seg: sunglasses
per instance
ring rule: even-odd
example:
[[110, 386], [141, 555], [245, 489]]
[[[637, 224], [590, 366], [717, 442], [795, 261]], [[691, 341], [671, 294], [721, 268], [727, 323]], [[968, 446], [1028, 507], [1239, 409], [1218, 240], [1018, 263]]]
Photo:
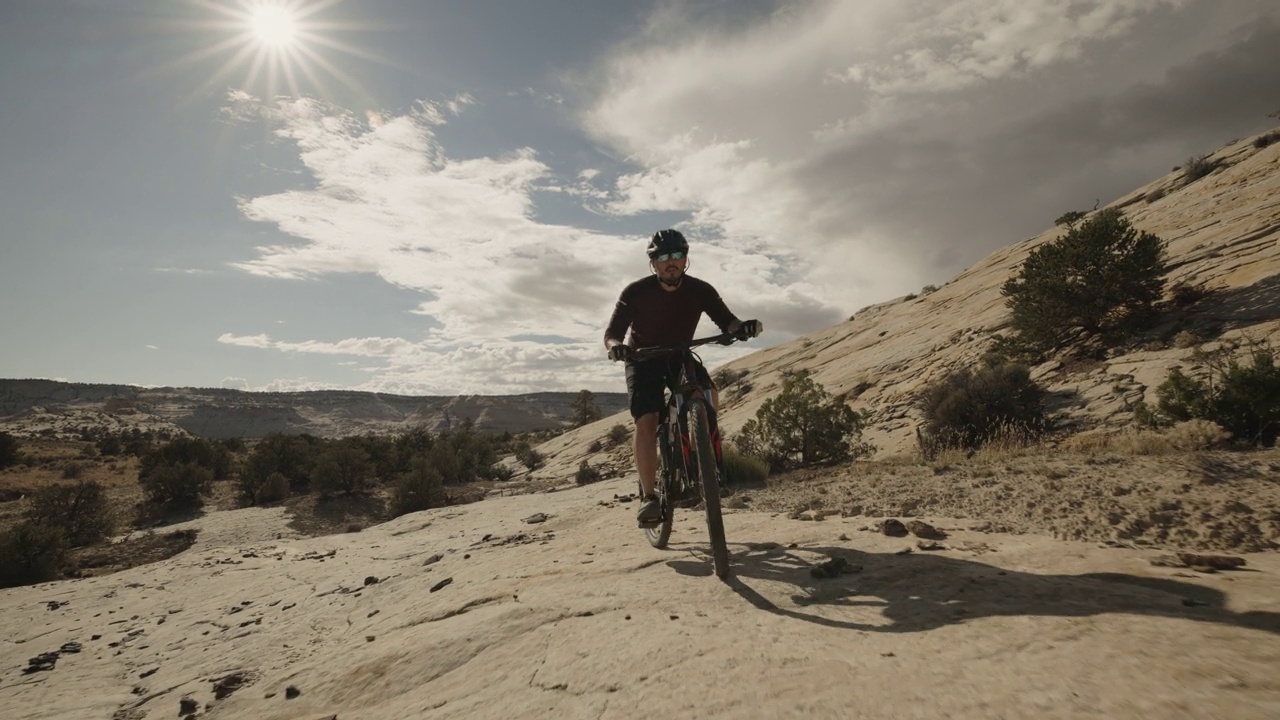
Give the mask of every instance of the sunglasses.
[[677, 252], [666, 253], [655, 255], [652, 259], [656, 262], [665, 262], [669, 260], [680, 260], [686, 258], [686, 253], [683, 251], [675, 251]]

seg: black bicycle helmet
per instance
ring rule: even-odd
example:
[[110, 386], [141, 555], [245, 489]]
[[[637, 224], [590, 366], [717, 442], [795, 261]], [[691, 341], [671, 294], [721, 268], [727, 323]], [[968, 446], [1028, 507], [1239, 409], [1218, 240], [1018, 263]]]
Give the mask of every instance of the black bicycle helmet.
[[652, 237], [647, 248], [647, 253], [650, 259], [658, 255], [678, 251], [687, 253], [689, 248], [688, 242], [679, 231], [672, 229], [666, 229], [656, 232]]

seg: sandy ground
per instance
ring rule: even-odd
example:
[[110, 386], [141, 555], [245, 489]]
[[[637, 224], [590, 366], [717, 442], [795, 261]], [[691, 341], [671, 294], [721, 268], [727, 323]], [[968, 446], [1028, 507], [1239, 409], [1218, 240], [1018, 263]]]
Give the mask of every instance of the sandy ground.
[[[1057, 540], [1043, 535], [981, 532], [975, 519], [923, 518], [947, 533], [943, 550], [921, 551], [918, 537], [886, 537], [863, 515], [805, 523], [774, 512], [732, 511], [726, 517], [735, 577], [723, 583], [711, 575], [701, 514], [682, 511], [669, 550], [653, 550], [632, 523], [633, 504], [612, 500], [631, 491], [631, 478], [551, 493], [509, 497], [410, 515], [357, 533], [310, 538], [289, 537], [284, 513], [258, 509], [213, 513], [199, 520], [201, 540], [176, 558], [110, 575], [0, 591], [0, 701], [6, 718], [173, 718], [185, 709], [208, 718], [629, 718], [633, 717], [1096, 718], [1280, 718], [1280, 554], [1245, 554], [1245, 568], [1209, 574], [1151, 564], [1166, 551]], [[817, 578], [812, 571], [836, 557], [849, 563], [844, 574]], [[57, 651], [52, 669], [27, 671], [36, 657]]]

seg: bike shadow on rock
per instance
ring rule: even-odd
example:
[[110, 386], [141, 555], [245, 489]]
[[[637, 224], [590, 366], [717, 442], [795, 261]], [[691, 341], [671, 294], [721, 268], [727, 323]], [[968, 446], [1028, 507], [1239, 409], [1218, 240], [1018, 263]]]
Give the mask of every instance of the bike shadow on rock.
[[[731, 543], [731, 576], [723, 581], [756, 609], [829, 627], [872, 632], [920, 632], [984, 617], [1011, 616], [1047, 616], [1080, 617], [1114, 613], [1156, 616], [1228, 625], [1280, 634], [1280, 613], [1264, 611], [1234, 612], [1226, 608], [1226, 594], [1216, 589], [1174, 579], [1106, 572], [1075, 575], [1046, 575], [1009, 570], [970, 559], [931, 553], [868, 553], [844, 547], [808, 546], [793, 549], [846, 562], [853, 571], [824, 578], [813, 576], [817, 564], [776, 543]], [[670, 560], [667, 565], [681, 574], [711, 577], [711, 562], [701, 547], [695, 559]], [[842, 607], [864, 616], [868, 608], [881, 610], [874, 623], [831, 618], [829, 609], [821, 613], [805, 612], [810, 606]], [[765, 581], [789, 595], [790, 607], [775, 602], [753, 586], [753, 580]]]

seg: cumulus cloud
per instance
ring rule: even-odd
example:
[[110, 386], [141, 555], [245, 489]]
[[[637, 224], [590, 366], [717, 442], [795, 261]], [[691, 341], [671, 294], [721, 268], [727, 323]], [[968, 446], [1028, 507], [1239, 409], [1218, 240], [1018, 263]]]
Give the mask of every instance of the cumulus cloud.
[[224, 377], [219, 386], [224, 389], [245, 390], [251, 389], [249, 383], [246, 378], [230, 377]]
[[[241, 271], [281, 281], [300, 281], [328, 273], [371, 273], [398, 287], [420, 291], [423, 300], [412, 311], [424, 316], [422, 336], [411, 339], [372, 337], [324, 341], [279, 338], [266, 334], [222, 334], [220, 343], [275, 351], [370, 358], [373, 374], [365, 389], [402, 393], [511, 392], [618, 385], [619, 370], [603, 362], [602, 330], [622, 285], [646, 272], [641, 237], [608, 235], [535, 220], [534, 192], [562, 189], [533, 149], [522, 148], [499, 157], [451, 158], [436, 136], [436, 129], [473, 100], [446, 107], [425, 101], [405, 114], [378, 113], [376, 121], [312, 100], [297, 100], [242, 114], [273, 119], [279, 139], [294, 144], [315, 187], [242, 199], [241, 212], [250, 220], [273, 224], [290, 237], [289, 243], [259, 247], [256, 256], [234, 264]], [[722, 249], [712, 248], [698, 256], [705, 278], [723, 277], [730, 258]], [[574, 193], [593, 196], [587, 187], [596, 175], [588, 172], [575, 179]], [[768, 280], [753, 280], [752, 287], [774, 295], [788, 291]], [[530, 339], [556, 337], [554, 344]]]
[[582, 119], [595, 136], [639, 167], [617, 179], [605, 211], [625, 216], [654, 211], [683, 211], [732, 251], [771, 247], [789, 290], [807, 282], [804, 294], [823, 306], [861, 307], [948, 278], [993, 250], [1044, 229], [1064, 210], [1108, 200], [1159, 175], [1191, 153], [1211, 151], [1233, 137], [1266, 127], [1269, 99], [1255, 89], [1280, 85], [1280, 7], [1262, 0], [1226, 4], [1204, 0], [915, 0], [897, 3], [830, 0], [799, 5], [734, 26], [700, 26], [684, 5], [671, 3], [646, 37], [615, 52]]
[[[614, 220], [676, 216], [698, 243], [690, 272], [716, 283], [739, 316], [764, 318], [772, 342], [836, 323], [861, 307], [941, 282], [999, 247], [1041, 231], [1064, 211], [1112, 199], [1194, 154], [1268, 125], [1263, 88], [1280, 86], [1280, 10], [1272, 0], [1075, 0], [907, 0], [897, 3], [819, 0], [763, 14], [706, 12], [698, 3], [667, 3], [635, 37], [592, 62], [592, 75], [574, 80], [576, 111], [589, 138], [622, 163], [553, 170], [534, 146], [490, 156], [454, 157], [436, 134], [442, 125], [484, 106], [467, 94], [397, 112], [356, 113], [308, 99], [268, 104], [241, 92], [228, 98], [227, 119], [273, 122], [279, 141], [294, 146], [310, 183], [290, 190], [241, 200], [244, 217], [278, 227], [289, 240], [261, 247], [234, 267], [265, 278], [292, 283], [328, 273], [366, 273], [421, 294], [422, 334], [406, 338], [367, 337], [322, 341], [265, 334], [223, 334], [219, 342], [271, 351], [332, 356], [371, 372], [365, 389], [410, 393], [501, 393], [617, 386], [618, 370], [601, 361], [601, 330], [621, 285], [647, 271], [637, 250], [644, 233], [622, 236], [538, 220], [537, 199], [551, 194]], [[712, 350], [710, 364], [733, 356]]]

